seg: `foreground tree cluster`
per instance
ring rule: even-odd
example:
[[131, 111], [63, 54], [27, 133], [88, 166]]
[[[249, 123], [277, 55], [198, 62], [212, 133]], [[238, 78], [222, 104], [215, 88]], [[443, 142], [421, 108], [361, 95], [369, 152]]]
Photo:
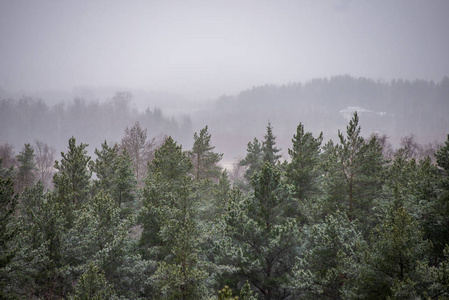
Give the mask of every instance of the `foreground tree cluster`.
[[[53, 158], [51, 148], [39, 142], [34, 148], [28, 143], [16, 157], [6, 145], [2, 145], [0, 179], [0, 298], [11, 299], [445, 299], [449, 297], [449, 139], [430, 157], [416, 156], [410, 141], [405, 139], [402, 148], [392, 152], [383, 136], [362, 137], [358, 116], [354, 114], [345, 131], [339, 133], [339, 141], [323, 143], [323, 133], [315, 136], [300, 123], [293, 137], [288, 160], [283, 161], [270, 123], [261, 142], [256, 138], [248, 143], [247, 156], [238, 165], [246, 171], [243, 177], [231, 179], [219, 166], [222, 154], [214, 152], [207, 126], [194, 134], [192, 150], [185, 150], [171, 137], [151, 140], [138, 122], [131, 128], [126, 128], [121, 144], [103, 143], [93, 158], [87, 155], [87, 146], [71, 137], [66, 150], [50, 169], [46, 161]], [[48, 183], [49, 174], [54, 176]]]

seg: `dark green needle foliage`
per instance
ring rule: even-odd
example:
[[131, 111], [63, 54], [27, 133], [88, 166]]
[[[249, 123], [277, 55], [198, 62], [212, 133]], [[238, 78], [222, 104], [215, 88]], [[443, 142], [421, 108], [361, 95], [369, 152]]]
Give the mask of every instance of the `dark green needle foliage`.
[[95, 149], [95, 153], [97, 157], [95, 161], [91, 161], [90, 166], [91, 170], [95, 173], [98, 179], [94, 181], [95, 190], [97, 191], [102, 190], [110, 194], [111, 196], [116, 202], [119, 208], [129, 210], [131, 205], [136, 198], [137, 182], [133, 168], [132, 160], [129, 155], [127, 148], [124, 148], [121, 154], [117, 145], [110, 147], [106, 141], [101, 146], [102, 150]]
[[305, 299], [339, 299], [350, 298], [353, 293], [354, 281], [359, 277], [359, 267], [358, 258], [366, 246], [361, 233], [357, 230], [355, 225], [344, 213], [337, 211], [336, 213], [327, 216], [324, 221], [304, 228], [303, 236], [302, 253], [298, 257], [293, 273], [292, 280], [292, 286], [295, 291], [298, 298]]
[[319, 161], [323, 136], [322, 131], [317, 138], [313, 137], [312, 133], [304, 131], [304, 126], [300, 123], [297, 128], [297, 131], [292, 140], [293, 145], [291, 149], [287, 149], [292, 161], [287, 165], [286, 174], [289, 183], [293, 185], [295, 189], [295, 196], [300, 199], [308, 198], [318, 193], [318, 179], [320, 175], [319, 166]]
[[115, 177], [116, 165], [117, 158], [119, 154], [119, 150], [117, 145], [112, 146], [112, 147], [108, 145], [107, 141], [101, 144], [101, 149], [95, 149], [94, 154], [95, 152], [96, 158], [94, 161], [90, 161], [89, 165], [90, 169], [94, 172], [97, 178], [94, 182], [96, 189], [110, 190], [113, 185], [113, 181]]
[[221, 172], [221, 168], [216, 164], [223, 158], [223, 154], [213, 152], [215, 147], [211, 145], [211, 135], [208, 131], [207, 125], [205, 128], [201, 129], [199, 134], [195, 132], [194, 135], [194, 144], [192, 150], [188, 152], [193, 164], [193, 176], [195, 180], [199, 181], [203, 179], [218, 179]]
[[16, 253], [15, 247], [13, 243], [18, 234], [17, 230], [14, 223], [14, 216], [17, 204], [17, 196], [14, 192], [13, 182], [11, 178], [4, 178], [0, 177], [0, 298], [5, 298], [12, 297], [12, 295], [9, 291], [13, 283], [9, 277], [9, 273], [8, 268]]
[[262, 144], [262, 149], [263, 155], [262, 160], [263, 162], [267, 162], [273, 165], [276, 165], [279, 161], [279, 160], [282, 156], [277, 152], [280, 152], [280, 149], [276, 147], [276, 142], [275, 140], [276, 138], [273, 133], [273, 129], [270, 122], [269, 124], [268, 122], [267, 128], [267, 132], [265, 136], [264, 135], [264, 140]]
[[323, 163], [324, 165], [324, 187], [326, 194], [325, 194], [329, 211], [337, 209], [346, 213], [350, 220], [358, 220], [363, 224], [368, 225], [372, 223], [372, 213], [373, 201], [380, 196], [382, 184], [382, 172], [384, 161], [380, 145], [375, 138], [367, 141], [361, 135], [361, 129], [358, 123], [359, 119], [355, 112], [346, 129], [346, 135], [340, 132], [339, 133], [340, 144], [335, 144], [331, 141], [326, 144]]
[[227, 210], [223, 220], [223, 237], [220, 247], [224, 261], [236, 268], [235, 278], [242, 284], [248, 280], [258, 296], [264, 299], [283, 299], [290, 296], [290, 291], [283, 286], [287, 284], [289, 273], [294, 263], [295, 249], [299, 242], [298, 238], [299, 230], [296, 220], [297, 203], [292, 196], [291, 191], [281, 178], [281, 172], [274, 166], [266, 161], [260, 172], [253, 176], [252, 185], [254, 189], [254, 195], [245, 196], [236, 190], [230, 199]]
[[[363, 138], [358, 114], [354, 114], [344, 132], [339, 132], [338, 142], [330, 141], [323, 145], [323, 134], [314, 137], [300, 122], [293, 136], [289, 162], [282, 162], [270, 122], [263, 140], [255, 139], [248, 144], [247, 155], [239, 164], [246, 167], [245, 184], [238, 185], [227, 172], [217, 166], [223, 155], [215, 153], [207, 126], [194, 135], [193, 147], [187, 152], [170, 136], [154, 151], [154, 140], [146, 141], [146, 131], [137, 124], [127, 131], [121, 147], [104, 142], [95, 152], [94, 161], [88, 155], [88, 146], [70, 137], [67, 149], [52, 169], [49, 165], [52, 155], [45, 155], [45, 163], [38, 162], [41, 181], [34, 182], [34, 152], [28, 143], [16, 157], [9, 145], [1, 146], [3, 161], [0, 171], [0, 299], [238, 299], [247, 300], [264, 299], [447, 299], [449, 295], [449, 140], [429, 159], [419, 152], [406, 156], [402, 150], [385, 160], [377, 136]], [[50, 190], [46, 175], [54, 173], [54, 188]]]
[[17, 178], [17, 183], [18, 187], [17, 188], [19, 192], [22, 192], [26, 186], [30, 186], [34, 184], [36, 176], [36, 171], [37, 169], [35, 161], [35, 156], [33, 148], [29, 144], [25, 144], [24, 148], [22, 150], [16, 157], [19, 163]]
[[270, 122], [267, 126], [267, 132], [262, 143], [261, 144], [257, 138], [247, 144], [247, 152], [246, 157], [239, 162], [239, 165], [247, 168], [244, 175], [245, 179], [249, 182], [251, 182], [251, 179], [255, 173], [260, 171], [265, 161], [273, 165], [276, 165], [281, 157], [282, 156], [277, 153], [281, 150], [276, 147], [276, 138], [273, 133], [273, 129]]
[[245, 179], [249, 182], [256, 171], [259, 171], [263, 163], [263, 157], [262, 146], [258, 139], [254, 137], [254, 141], [248, 143], [247, 148], [247, 152], [246, 157], [239, 162], [239, 165], [247, 167], [244, 175]]
[[61, 152], [62, 160], [55, 162], [55, 167], [58, 171], [53, 178], [55, 188], [56, 196], [62, 208], [67, 220], [67, 226], [70, 227], [74, 220], [75, 216], [75, 211], [81, 208], [82, 205], [88, 201], [90, 189], [90, 181], [92, 173], [88, 166], [91, 158], [87, 154], [87, 145], [82, 143], [76, 146], [76, 139], [73, 137], [69, 139], [69, 144], [67, 153]]
[[108, 284], [105, 277], [104, 272], [100, 271], [98, 267], [93, 264], [89, 264], [87, 269], [82, 275], [77, 284], [75, 288], [74, 295], [70, 297], [70, 300], [106, 300], [115, 298], [114, 291], [112, 286]]
[[143, 225], [143, 233], [139, 244], [145, 257], [158, 261], [157, 269], [152, 278], [154, 285], [155, 296], [165, 299], [196, 299], [201, 297], [205, 291], [204, 283], [208, 274], [204, 266], [203, 257], [199, 246], [203, 240], [202, 231], [198, 223], [198, 199], [193, 190], [193, 181], [190, 176], [193, 166], [190, 159], [186, 153], [182, 151], [182, 147], [177, 145], [170, 136], [165, 142], [155, 153], [155, 157], [149, 166], [149, 171], [144, 192], [144, 204], [140, 218]]

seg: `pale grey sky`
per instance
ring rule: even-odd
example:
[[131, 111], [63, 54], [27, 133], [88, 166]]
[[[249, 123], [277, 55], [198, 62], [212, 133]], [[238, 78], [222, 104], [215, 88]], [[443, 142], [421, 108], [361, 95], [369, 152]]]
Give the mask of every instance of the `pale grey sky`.
[[438, 80], [449, 73], [449, 0], [411, 0], [339, 1], [235, 0], [129, 1], [76, 0], [71, 1], [49, 0], [0, 0], [0, 88], [10, 91], [33, 91], [59, 89], [71, 90], [76, 87], [116, 86], [126, 88], [165, 91], [181, 94], [191, 98], [214, 98], [224, 94], [233, 94], [256, 85], [289, 83], [342, 74], [389, 80], [396, 78]]

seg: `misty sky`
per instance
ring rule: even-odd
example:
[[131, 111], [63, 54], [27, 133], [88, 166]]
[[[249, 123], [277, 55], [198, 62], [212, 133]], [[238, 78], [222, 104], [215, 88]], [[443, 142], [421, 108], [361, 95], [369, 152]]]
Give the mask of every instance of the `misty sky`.
[[449, 74], [449, 1], [418, 0], [352, 1], [263, 1], [239, 0], [125, 1], [0, 0], [0, 88], [10, 91], [32, 91], [114, 86], [173, 92], [191, 97], [210, 98], [226, 94], [233, 94], [256, 85], [288, 83], [342, 74], [389, 80], [396, 78], [438, 80]]

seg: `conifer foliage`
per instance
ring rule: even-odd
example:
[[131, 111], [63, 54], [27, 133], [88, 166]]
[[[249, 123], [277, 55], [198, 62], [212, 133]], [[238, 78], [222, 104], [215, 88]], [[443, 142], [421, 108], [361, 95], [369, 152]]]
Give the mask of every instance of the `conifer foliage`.
[[202, 179], [217, 179], [220, 174], [220, 168], [217, 164], [222, 158], [224, 154], [215, 153], [212, 151], [215, 147], [210, 145], [211, 136], [208, 132], [208, 127], [206, 126], [205, 128], [201, 129], [199, 135], [195, 131], [194, 138], [194, 144], [192, 149], [189, 153], [190, 157], [191, 157], [194, 169], [193, 172], [193, 177], [198, 181]]
[[287, 165], [286, 175], [290, 184], [294, 185], [295, 191], [295, 196], [301, 199], [308, 197], [318, 192], [318, 178], [320, 174], [318, 167], [319, 157], [321, 149], [321, 145], [323, 138], [323, 132], [316, 138], [313, 137], [312, 133], [304, 131], [304, 126], [300, 123], [297, 128], [297, 131], [292, 140], [293, 145], [291, 149], [287, 149], [291, 159], [291, 163]]
[[[8, 144], [0, 147], [0, 298], [5, 299], [325, 299], [445, 299], [449, 297], [449, 139], [435, 154], [435, 158], [409, 154], [409, 144], [384, 158], [377, 135], [363, 138], [358, 114], [354, 114], [344, 132], [339, 132], [338, 142], [330, 140], [323, 146], [323, 133], [314, 136], [299, 122], [288, 153], [291, 159], [283, 162], [270, 122], [263, 140], [255, 139], [248, 144], [247, 155], [239, 164], [246, 167], [245, 181], [232, 181], [218, 165], [223, 155], [215, 152], [207, 125], [193, 136], [193, 146], [188, 152], [169, 135], [157, 149], [138, 123], [128, 130], [120, 145], [106, 142], [89, 157], [88, 146], [70, 137], [67, 149], [51, 168], [52, 151], [39, 142], [35, 151], [28, 143], [16, 156]], [[48, 182], [48, 176], [53, 173], [53, 183]]]

